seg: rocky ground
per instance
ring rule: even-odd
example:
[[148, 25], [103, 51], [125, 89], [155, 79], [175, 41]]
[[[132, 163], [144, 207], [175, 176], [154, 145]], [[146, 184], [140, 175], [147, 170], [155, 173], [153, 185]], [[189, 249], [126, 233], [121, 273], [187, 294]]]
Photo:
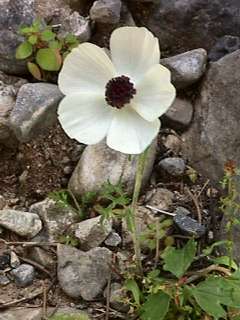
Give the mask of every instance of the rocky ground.
[[[178, 245], [185, 238], [194, 235], [199, 239], [199, 244], [207, 244], [218, 238], [221, 231], [221, 214], [218, 208], [218, 201], [221, 194], [219, 182], [223, 175], [224, 163], [230, 159], [240, 163], [239, 124], [240, 78], [239, 74], [240, 54], [240, 6], [238, 1], [208, 0], [173, 1], [99, 0], [94, 2], [86, 0], [59, 0], [50, 2], [43, 0], [5, 0], [0, 3], [0, 217], [0, 319], [9, 320], [19, 319], [30, 320], [41, 320], [57, 312], [80, 314], [87, 313], [91, 319], [108, 319], [126, 319], [127, 305], [115, 299], [121, 295], [122, 274], [126, 265], [132, 261], [131, 243], [125, 226], [113, 221], [106, 222], [102, 229], [96, 207], [102, 200], [96, 197], [85, 205], [83, 200], [87, 192], [98, 192], [106, 181], [116, 184], [121, 176], [126, 191], [132, 193], [136, 166], [136, 156], [129, 160], [127, 156], [111, 150], [103, 143], [93, 146], [84, 146], [68, 138], [57, 122], [56, 109], [62, 95], [56, 84], [34, 81], [26, 71], [26, 65], [15, 58], [15, 50], [21, 39], [17, 31], [20, 25], [30, 23], [39, 15], [52, 24], [62, 24], [61, 32], [72, 32], [82, 41], [90, 41], [106, 47], [112, 30], [121, 25], [147, 26], [160, 40], [162, 55], [161, 63], [171, 70], [173, 83], [177, 89], [177, 99], [162, 119], [163, 125], [157, 139], [151, 144], [144, 176], [144, 187], [138, 208], [138, 219], [141, 230], [146, 230], [147, 226], [155, 221], [156, 214], [147, 205], [163, 210], [180, 214], [169, 231]], [[65, 206], [50, 194], [65, 188], [70, 189], [70, 206]], [[238, 227], [234, 229], [235, 260], [240, 261]], [[81, 213], [78, 206], [84, 207], [85, 220], [81, 220]], [[151, 260], [151, 256], [146, 249], [145, 260]], [[191, 222], [183, 223], [185, 217], [190, 217]]]

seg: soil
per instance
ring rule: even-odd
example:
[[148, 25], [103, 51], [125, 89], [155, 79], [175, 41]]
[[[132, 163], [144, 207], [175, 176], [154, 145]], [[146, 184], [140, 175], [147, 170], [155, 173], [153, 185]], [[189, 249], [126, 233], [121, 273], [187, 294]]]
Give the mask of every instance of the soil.
[[12, 150], [0, 145], [0, 194], [9, 201], [9, 205], [16, 205], [26, 207], [33, 203], [44, 199], [48, 193], [62, 188], [66, 188], [68, 180], [81, 154], [82, 146], [73, 140], [69, 139], [58, 124], [57, 124], [46, 133], [28, 143], [20, 144], [16, 149]]

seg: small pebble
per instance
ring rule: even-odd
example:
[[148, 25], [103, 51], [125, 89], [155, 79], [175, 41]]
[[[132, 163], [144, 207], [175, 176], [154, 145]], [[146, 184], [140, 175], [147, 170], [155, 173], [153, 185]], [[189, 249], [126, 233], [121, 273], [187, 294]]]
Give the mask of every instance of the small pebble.
[[0, 196], [0, 210], [4, 208], [6, 206], [6, 202], [5, 198], [1, 195]]
[[10, 283], [10, 281], [8, 277], [4, 274], [0, 274], [0, 286], [4, 286]]
[[189, 210], [183, 207], [180, 206], [176, 208], [174, 212], [174, 214], [177, 214], [175, 215], [179, 214], [190, 215], [191, 213]]
[[206, 231], [206, 230], [205, 226], [204, 226], [196, 221], [196, 220], [182, 213], [180, 213], [173, 217], [173, 220], [176, 226], [185, 234], [190, 235], [188, 236], [193, 236], [196, 238], [198, 238], [204, 235]]
[[33, 266], [28, 264], [23, 264], [21, 265], [15, 269], [14, 268], [11, 272], [11, 275], [13, 275], [16, 285], [21, 286], [19, 287], [24, 287], [28, 286], [32, 284], [35, 276], [35, 270]]
[[10, 256], [10, 264], [12, 268], [16, 268], [20, 265], [20, 261], [18, 257], [14, 251], [11, 251]]
[[120, 244], [122, 240], [118, 233], [114, 232], [110, 233], [110, 234], [105, 241], [104, 240], [105, 245], [109, 246], [116, 247]]
[[160, 161], [159, 164], [159, 168], [163, 171], [170, 175], [177, 177], [179, 177], [183, 175], [186, 167], [185, 161], [181, 158], [177, 157], [174, 157], [170, 158], [166, 158]]

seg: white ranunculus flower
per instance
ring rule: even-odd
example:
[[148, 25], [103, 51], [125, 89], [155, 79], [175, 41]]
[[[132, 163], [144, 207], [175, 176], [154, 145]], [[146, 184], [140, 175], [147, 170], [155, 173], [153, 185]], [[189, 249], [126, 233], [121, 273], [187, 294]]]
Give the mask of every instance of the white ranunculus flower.
[[106, 138], [107, 145], [111, 148], [126, 154], [138, 154], [143, 152], [151, 143], [156, 136], [160, 128], [159, 117], [166, 112], [174, 100], [175, 96], [175, 89], [171, 82], [169, 70], [160, 64], [160, 53], [158, 39], [154, 37], [150, 31], [142, 27], [122, 27], [113, 31], [110, 40], [111, 60], [102, 48], [90, 43], [83, 43], [73, 50], [66, 58], [59, 76], [59, 88], [66, 95], [59, 105], [58, 113], [60, 122], [67, 135], [85, 144], [95, 144]]

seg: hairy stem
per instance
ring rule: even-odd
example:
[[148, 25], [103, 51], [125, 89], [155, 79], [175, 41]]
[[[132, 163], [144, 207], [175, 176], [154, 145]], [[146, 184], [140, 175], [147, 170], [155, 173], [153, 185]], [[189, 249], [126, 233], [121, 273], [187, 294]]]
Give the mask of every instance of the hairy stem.
[[132, 231], [132, 235], [134, 247], [136, 263], [137, 271], [140, 275], [141, 274], [143, 273], [141, 260], [141, 253], [139, 228], [138, 226], [136, 212], [137, 208], [137, 204], [140, 193], [142, 182], [144, 170], [145, 162], [147, 155], [148, 148], [143, 153], [139, 155], [138, 159], [136, 175], [135, 179], [135, 183], [132, 201], [131, 208]]

